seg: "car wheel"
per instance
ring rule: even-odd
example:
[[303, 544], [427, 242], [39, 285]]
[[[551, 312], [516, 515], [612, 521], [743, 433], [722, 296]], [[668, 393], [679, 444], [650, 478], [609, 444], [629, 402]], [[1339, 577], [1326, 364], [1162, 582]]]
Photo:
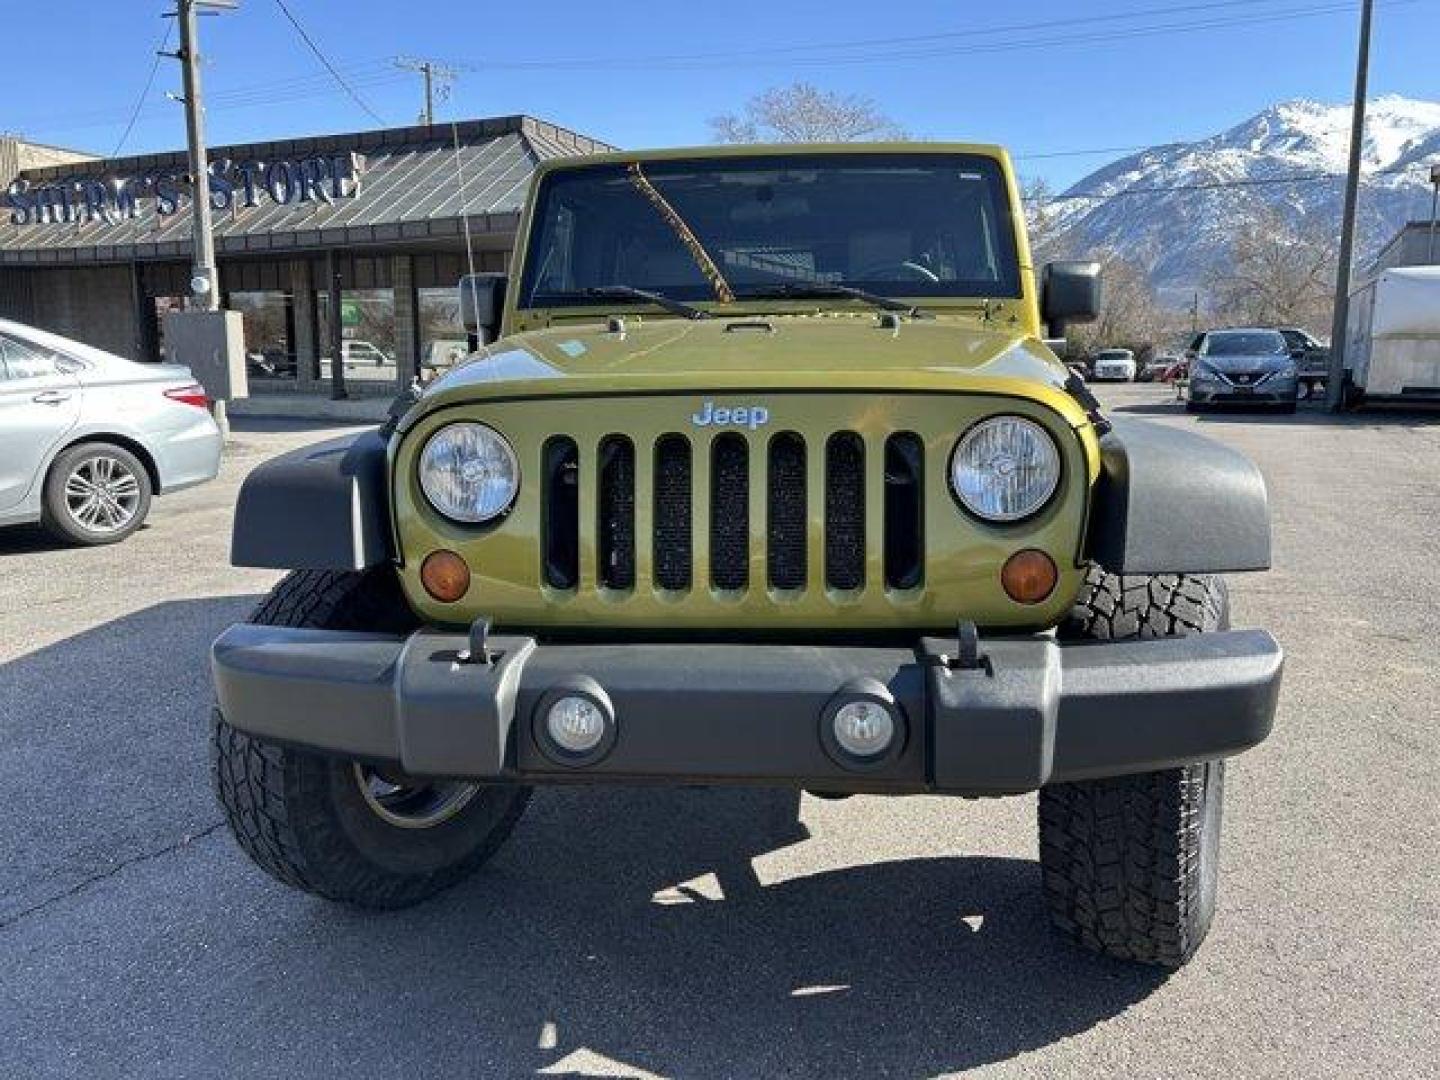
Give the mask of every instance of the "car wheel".
[[[467, 878], [495, 853], [516, 825], [531, 795], [530, 787], [413, 778], [397, 768], [328, 756], [255, 738], [232, 728], [216, 710], [212, 736], [212, 780], [228, 826], [243, 851], [262, 869], [283, 883], [329, 899], [364, 908], [394, 909], [413, 905]], [[251, 617], [251, 622], [266, 625], [352, 631], [406, 632], [415, 626], [390, 567], [361, 573], [302, 571], [285, 576]]]
[[[1042, 877], [1052, 927], [1084, 948], [1119, 959], [1178, 969], [1194, 955], [1210, 929], [1216, 903], [1225, 762], [1211, 761], [1134, 775], [1050, 785], [1039, 792], [1038, 819]], [[1092, 568], [1075, 609], [1058, 631], [1063, 640], [1086, 641], [1183, 636], [1226, 629], [1229, 625], [1228, 593], [1223, 578], [1210, 575], [1161, 575], [1117, 576]]]
[[150, 473], [134, 453], [113, 443], [93, 442], [74, 445], [57, 456], [47, 475], [43, 493], [42, 524], [52, 535], [67, 543], [90, 546], [119, 542], [135, 532], [147, 517], [153, 493]]

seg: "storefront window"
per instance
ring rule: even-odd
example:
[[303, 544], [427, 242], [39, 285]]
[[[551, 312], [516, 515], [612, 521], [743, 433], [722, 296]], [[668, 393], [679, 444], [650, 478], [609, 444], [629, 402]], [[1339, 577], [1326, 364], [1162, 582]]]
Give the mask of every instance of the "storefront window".
[[229, 294], [229, 307], [243, 315], [248, 378], [257, 381], [294, 381], [297, 375], [296, 357], [293, 344], [293, 310], [291, 298], [287, 292], [233, 292]]
[[[394, 292], [387, 288], [367, 289], [346, 289], [341, 293], [342, 352], [346, 385], [361, 389], [370, 387], [392, 392], [399, 384], [396, 350]], [[330, 338], [329, 292], [319, 292], [317, 298], [320, 377], [330, 379], [334, 352]]]
[[418, 292], [421, 379], [426, 381], [444, 372], [468, 354], [468, 339], [460, 320], [457, 288], [421, 288]]

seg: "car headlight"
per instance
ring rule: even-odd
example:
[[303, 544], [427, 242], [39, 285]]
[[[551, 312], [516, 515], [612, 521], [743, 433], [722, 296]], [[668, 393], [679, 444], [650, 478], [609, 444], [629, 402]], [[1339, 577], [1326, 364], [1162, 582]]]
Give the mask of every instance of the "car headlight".
[[952, 490], [963, 506], [978, 517], [992, 522], [1013, 522], [1034, 514], [1047, 503], [1058, 487], [1060, 476], [1060, 454], [1053, 439], [1039, 423], [1017, 416], [1002, 416], [985, 420], [972, 427], [960, 440], [951, 458], [950, 479]]
[[1214, 381], [1218, 379], [1218, 372], [1211, 366], [1203, 362], [1199, 362], [1193, 365], [1190, 377], [1192, 381]]
[[459, 421], [441, 428], [430, 437], [422, 450], [419, 466], [419, 480], [426, 499], [443, 516], [461, 523], [482, 523], [494, 519], [510, 508], [517, 494], [520, 480], [519, 464], [513, 449], [499, 433], [484, 424]]

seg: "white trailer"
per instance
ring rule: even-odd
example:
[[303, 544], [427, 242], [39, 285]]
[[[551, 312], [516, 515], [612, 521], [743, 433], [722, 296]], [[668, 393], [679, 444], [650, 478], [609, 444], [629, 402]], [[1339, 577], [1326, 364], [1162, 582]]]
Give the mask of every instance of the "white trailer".
[[1414, 400], [1440, 400], [1440, 266], [1390, 268], [1351, 295], [1346, 338], [1346, 364], [1355, 396], [1365, 399]]

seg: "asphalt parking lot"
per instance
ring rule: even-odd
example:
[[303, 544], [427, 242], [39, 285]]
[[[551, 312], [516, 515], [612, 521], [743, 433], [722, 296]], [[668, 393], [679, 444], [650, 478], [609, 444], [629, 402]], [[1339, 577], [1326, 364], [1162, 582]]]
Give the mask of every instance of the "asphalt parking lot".
[[248, 865], [223, 829], [207, 784], [207, 645], [221, 627], [240, 618], [278, 575], [226, 565], [230, 510], [239, 479], [265, 456], [326, 436], [324, 427], [251, 421], [238, 433], [221, 482], [159, 501], [149, 526], [119, 548], [63, 551], [28, 529], [0, 534], [0, 848], [0, 1068], [3, 1076], [428, 1076], [923, 1077], [980, 1068], [997, 1076], [1433, 1076], [1440, 995], [1440, 715], [1440, 415], [1184, 416], [1159, 386], [1101, 388], [1112, 408], [1204, 430], [1251, 453], [1266, 472], [1275, 512], [1276, 570], [1232, 580], [1237, 623], [1270, 627], [1290, 653], [1276, 733], [1229, 771], [1219, 913], [1209, 941], [1190, 967], [1170, 977], [1088, 957], [1048, 936], [1038, 891], [1032, 799], [974, 802], [936, 798], [822, 800], [775, 791], [623, 790], [542, 792], [504, 852], [476, 878], [431, 903], [395, 915], [359, 915], [282, 888]]

